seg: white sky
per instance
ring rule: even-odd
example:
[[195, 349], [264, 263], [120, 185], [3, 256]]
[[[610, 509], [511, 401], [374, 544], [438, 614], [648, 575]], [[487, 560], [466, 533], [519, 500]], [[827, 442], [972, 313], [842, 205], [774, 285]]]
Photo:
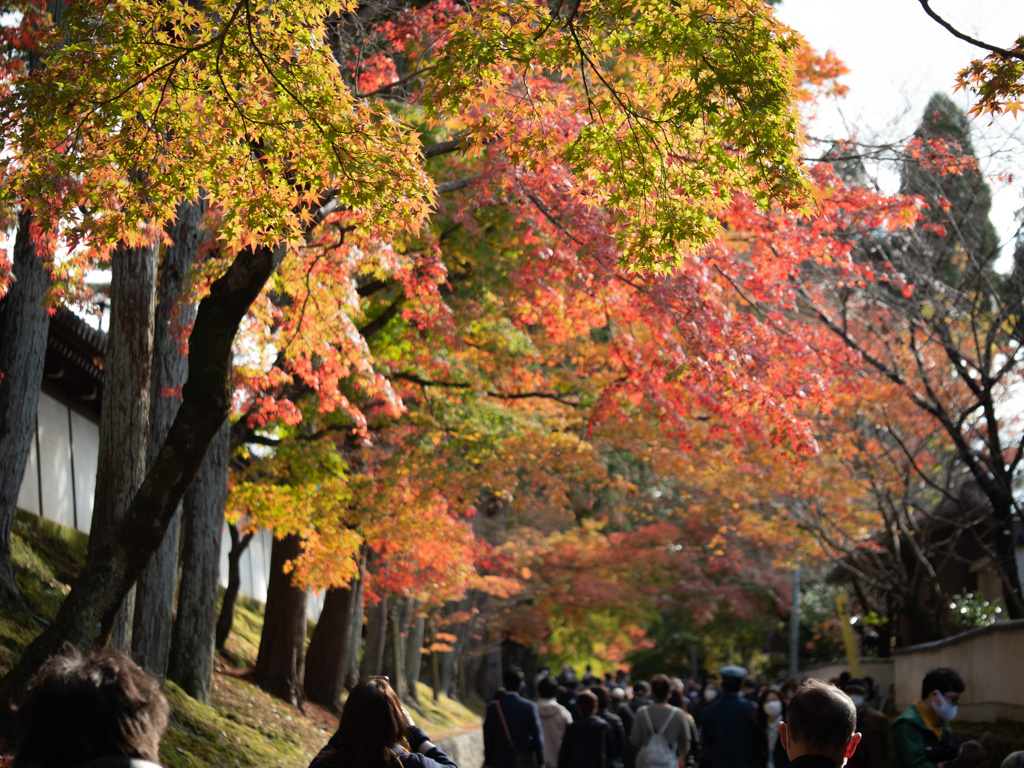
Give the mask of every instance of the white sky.
[[[862, 141], [893, 140], [909, 136], [918, 124], [927, 101], [934, 92], [943, 91], [966, 111], [970, 104], [964, 92], [952, 94], [956, 73], [973, 59], [983, 57], [986, 52], [957, 39], [926, 15], [918, 0], [784, 0], [776, 9], [779, 19], [796, 30], [818, 51], [834, 50], [851, 71], [842, 81], [851, 89], [844, 100], [819, 105], [817, 118], [811, 125], [812, 136], [848, 136], [855, 132]], [[994, 199], [992, 219], [1004, 244], [1004, 257], [1016, 231], [1015, 212], [1024, 206], [1024, 114], [1018, 120], [1003, 116], [990, 126], [988, 117], [973, 121], [973, 141], [984, 172], [990, 176], [1008, 170], [1016, 176], [1012, 186], [991, 180]], [[932, 8], [961, 31], [993, 45], [1008, 47], [1024, 30], [1024, 0], [932, 0]], [[888, 191], [895, 191], [898, 181], [893, 175], [880, 178]]]

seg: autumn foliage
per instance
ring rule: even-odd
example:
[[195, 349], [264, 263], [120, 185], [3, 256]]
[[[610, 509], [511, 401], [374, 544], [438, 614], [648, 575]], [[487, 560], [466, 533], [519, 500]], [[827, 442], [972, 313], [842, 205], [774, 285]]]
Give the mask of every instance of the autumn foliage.
[[[705, 622], [718, 610], [747, 611], [767, 592], [784, 608], [778, 568], [827, 554], [810, 521], [829, 516], [848, 538], [865, 532], [866, 486], [852, 475], [840, 424], [872, 384], [861, 373], [861, 356], [813, 315], [834, 293], [877, 284], [909, 297], [914, 282], [891, 263], [853, 257], [865, 239], [914, 227], [922, 202], [846, 183], [825, 163], [804, 165], [798, 106], [819, 96], [841, 94], [842, 65], [832, 53], [818, 57], [759, 0], [667, 2], [436, 2], [409, 4], [235, 0], [112, 3], [81, 0], [58, 25], [28, 13], [17, 34], [32, 34], [47, 64], [29, 77], [15, 66], [3, 80], [4, 202], [30, 206], [67, 259], [68, 279], [104, 262], [112, 245], [155, 242], [181, 199], [206, 199], [213, 243], [193, 270], [186, 302], [202, 301], [229, 268], [261, 247], [287, 249], [236, 334], [232, 417], [240, 426], [229, 518], [303, 538], [303, 554], [289, 565], [296, 582], [319, 589], [351, 583], [365, 547], [376, 555], [366, 583], [369, 602], [386, 593], [414, 597], [437, 615], [472, 591], [495, 597], [485, 621], [555, 653], [583, 644], [615, 661], [639, 645], [655, 611], [676, 611]], [[963, 159], [939, 142], [916, 142], [907, 153], [941, 173], [963, 172]]]

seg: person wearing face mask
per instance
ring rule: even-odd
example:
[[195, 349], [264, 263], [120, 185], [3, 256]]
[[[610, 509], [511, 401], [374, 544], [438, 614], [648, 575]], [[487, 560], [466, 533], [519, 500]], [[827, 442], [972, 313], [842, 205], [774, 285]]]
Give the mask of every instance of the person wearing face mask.
[[889, 722], [886, 716], [869, 705], [867, 698], [870, 688], [866, 680], [852, 679], [844, 685], [844, 690], [853, 702], [857, 713], [857, 732], [861, 733], [862, 737], [855, 753], [849, 761], [850, 765], [859, 768], [883, 768], [887, 765], [890, 750], [889, 743]]
[[714, 703], [718, 698], [720, 694], [718, 683], [712, 680], [708, 680], [705, 684], [698, 698], [692, 711], [693, 715], [698, 727], [702, 726], [704, 713], [707, 707]]
[[928, 768], [945, 763], [957, 757], [959, 751], [949, 724], [957, 715], [959, 699], [965, 688], [963, 680], [955, 670], [948, 668], [937, 668], [928, 672], [923, 679], [921, 699], [906, 709], [892, 724], [892, 734], [899, 768]]
[[756, 714], [757, 726], [754, 768], [788, 768], [790, 760], [778, 737], [778, 725], [785, 717], [785, 706], [780, 691], [776, 688], [766, 688], [761, 694], [757, 703], [758, 709]]

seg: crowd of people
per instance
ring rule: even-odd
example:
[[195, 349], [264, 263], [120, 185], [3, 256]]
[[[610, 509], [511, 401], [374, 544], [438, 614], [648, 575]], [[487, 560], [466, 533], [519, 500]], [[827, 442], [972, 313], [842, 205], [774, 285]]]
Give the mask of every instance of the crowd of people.
[[[954, 669], [933, 669], [922, 680], [921, 697], [890, 724], [888, 717], [875, 708], [879, 700], [870, 680], [842, 678], [830, 682], [785, 680], [778, 686], [751, 683], [744, 667], [722, 667], [719, 680], [695, 681], [656, 675], [649, 681], [632, 682], [624, 671], [598, 679], [590, 670], [579, 680], [567, 665], [557, 676], [546, 670], [529, 682], [518, 667], [505, 671], [504, 686], [488, 704], [483, 726], [484, 768], [843, 768], [847, 763], [856, 768], [979, 768], [987, 756], [980, 742], [955, 743], [949, 724], [956, 716], [964, 682]], [[158, 768], [159, 746], [170, 712], [159, 683], [120, 652], [102, 649], [86, 655], [71, 648], [46, 662], [32, 681], [18, 712], [23, 736], [13, 762], [14, 768]], [[368, 677], [353, 688], [344, 706], [338, 729], [308, 768], [459, 768], [455, 761], [418, 728], [385, 677]], [[1003, 768], [1024, 768], [1024, 752], [1014, 752], [1002, 762]]]
[[[853, 720], [846, 754], [830, 768], [848, 764], [855, 768], [979, 768], [987, 758], [981, 742], [955, 743], [948, 723], [956, 717], [959, 697], [966, 686], [956, 671], [944, 667], [930, 671], [922, 681], [922, 698], [891, 722], [881, 710], [887, 703], [870, 678], [858, 679], [845, 674], [828, 682], [784, 680], [776, 684], [753, 681], [743, 667], [732, 665], [719, 669], [719, 677], [702, 682], [657, 674], [648, 681], [632, 681], [624, 670], [598, 678], [588, 667], [581, 678], [566, 664], [557, 675], [545, 668], [529, 682], [517, 668], [507, 671], [503, 690], [488, 707], [484, 725], [485, 768], [765, 768], [790, 768], [795, 756], [790, 735], [801, 716], [794, 717], [793, 702], [802, 691], [823, 707], [830, 696], [841, 703]], [[1024, 753], [1016, 752], [1005, 760], [1005, 768], [1016, 766]], [[796, 743], [814, 743], [812, 728]], [[498, 711], [512, 714], [498, 729]], [[805, 760], [806, 768], [828, 768], [828, 762], [813, 765]], [[817, 722], [809, 715], [802, 718], [809, 723]]]

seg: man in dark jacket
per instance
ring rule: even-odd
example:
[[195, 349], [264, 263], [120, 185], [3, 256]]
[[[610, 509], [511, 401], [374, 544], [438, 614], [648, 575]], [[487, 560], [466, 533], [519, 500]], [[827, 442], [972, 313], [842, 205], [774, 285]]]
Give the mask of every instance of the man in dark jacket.
[[577, 697], [575, 706], [578, 710], [578, 717], [566, 730], [558, 758], [558, 768], [605, 768], [620, 756], [611, 728], [606, 721], [596, 715], [597, 697], [590, 690], [583, 690]]
[[483, 727], [484, 745], [484, 768], [518, 768], [516, 752], [524, 760], [529, 760], [531, 756], [537, 768], [545, 765], [545, 755], [539, 715], [536, 705], [520, 695], [526, 679], [521, 669], [514, 667], [506, 671], [503, 678], [505, 689], [494, 701], [488, 703]]
[[748, 671], [744, 668], [733, 664], [719, 669], [722, 680], [722, 695], [704, 711], [701, 738], [702, 750], [701, 765], [713, 768], [749, 768], [753, 763], [756, 725], [754, 705], [739, 694]]
[[834, 686], [817, 680], [810, 680], [798, 689], [789, 702], [785, 721], [779, 724], [779, 736], [790, 757], [790, 768], [842, 768], [854, 753], [860, 740], [860, 734], [855, 731], [856, 713], [853, 703], [847, 695]]
[[611, 696], [609, 690], [603, 686], [596, 686], [591, 689], [597, 699], [597, 715], [609, 725], [614, 749], [616, 756], [607, 760], [607, 765], [611, 768], [622, 768], [627, 737], [622, 719], [611, 710]]

